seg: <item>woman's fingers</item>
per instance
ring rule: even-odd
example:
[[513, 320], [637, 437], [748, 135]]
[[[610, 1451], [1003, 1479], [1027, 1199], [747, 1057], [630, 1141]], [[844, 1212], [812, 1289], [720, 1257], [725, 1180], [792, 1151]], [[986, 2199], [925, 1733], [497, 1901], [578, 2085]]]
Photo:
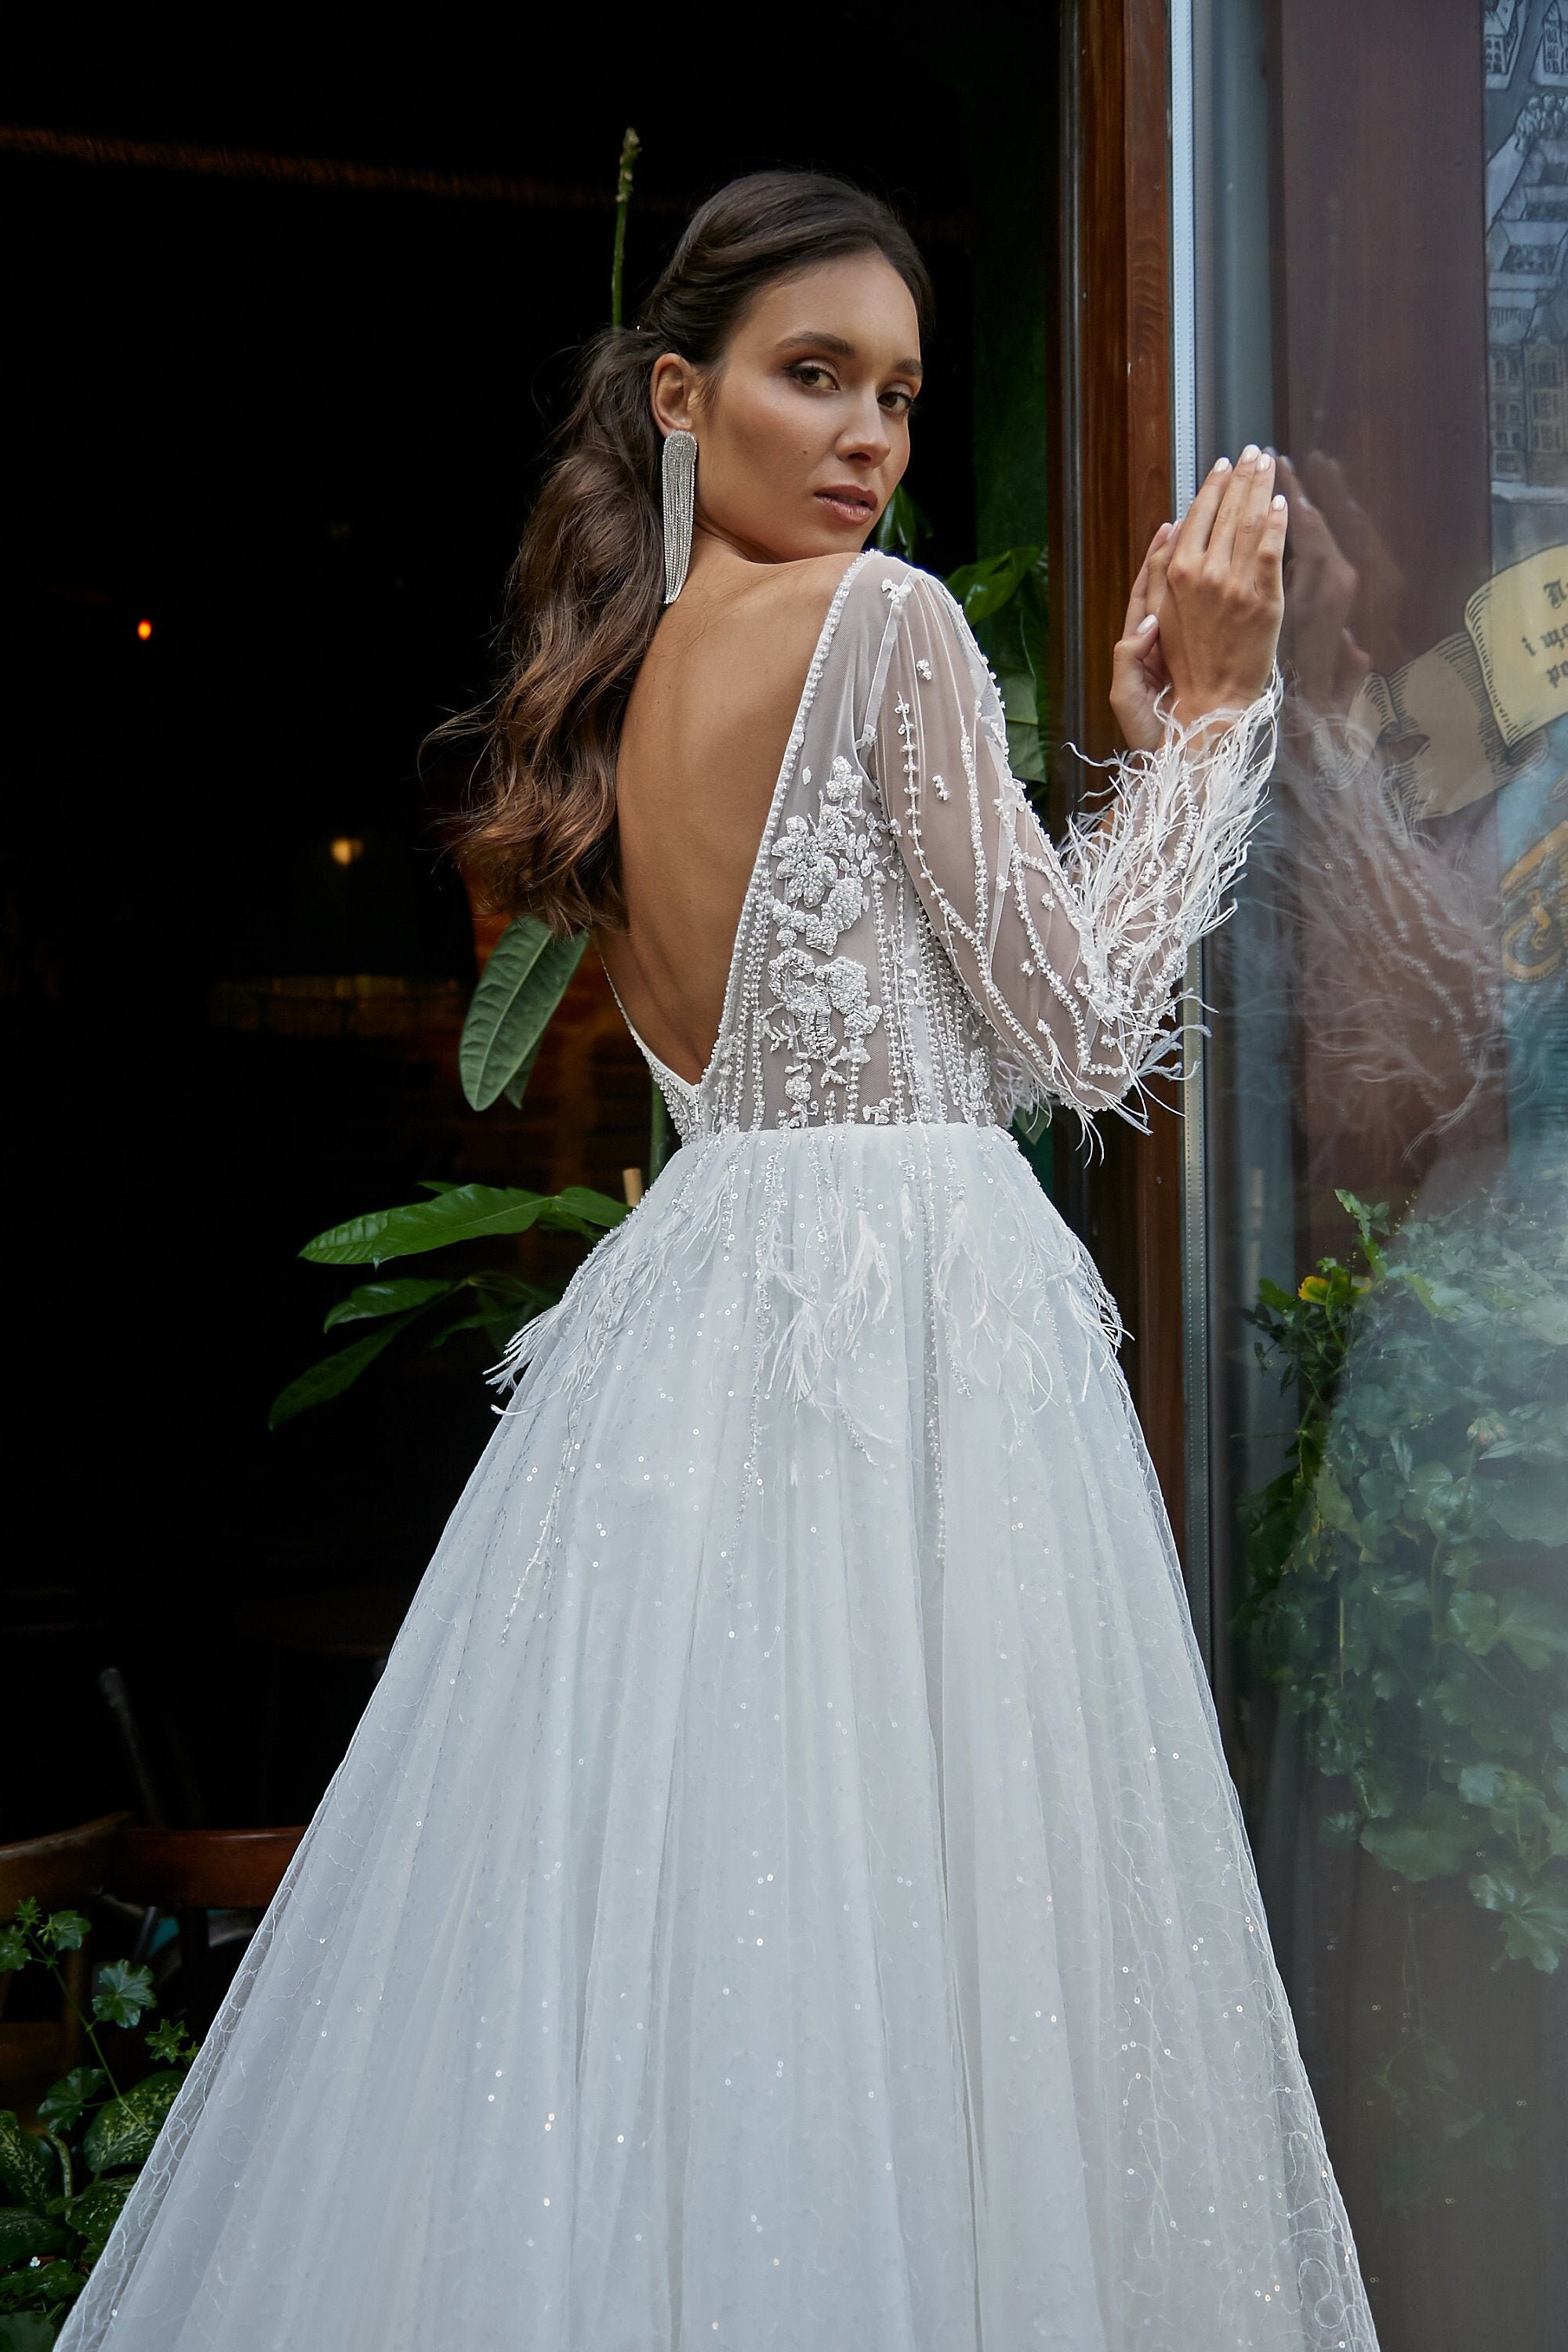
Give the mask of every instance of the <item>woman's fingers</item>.
[[1208, 544], [1209, 565], [1215, 570], [1228, 569], [1237, 563], [1249, 570], [1254, 560], [1257, 540], [1272, 490], [1274, 466], [1272, 457], [1249, 443], [1242, 453], [1215, 522]]
[[1163, 603], [1171, 558], [1176, 537], [1176, 525], [1167, 520], [1160, 526], [1154, 536], [1146, 562], [1148, 574], [1147, 608], [1157, 613]]
[[1270, 496], [1263, 517], [1257, 551], [1257, 571], [1259, 592], [1271, 601], [1282, 600], [1284, 552], [1289, 523], [1289, 505], [1285, 494], [1277, 492]]
[[1171, 551], [1173, 561], [1178, 555], [1183, 562], [1200, 562], [1209, 543], [1211, 531], [1235, 472], [1228, 458], [1223, 457], [1215, 461], [1174, 532]]
[[1123, 639], [1132, 638], [1147, 614], [1157, 611], [1163, 583], [1163, 569], [1156, 587], [1154, 566], [1157, 556], [1171, 535], [1173, 526], [1165, 521], [1155, 532], [1131, 590], [1123, 625]]

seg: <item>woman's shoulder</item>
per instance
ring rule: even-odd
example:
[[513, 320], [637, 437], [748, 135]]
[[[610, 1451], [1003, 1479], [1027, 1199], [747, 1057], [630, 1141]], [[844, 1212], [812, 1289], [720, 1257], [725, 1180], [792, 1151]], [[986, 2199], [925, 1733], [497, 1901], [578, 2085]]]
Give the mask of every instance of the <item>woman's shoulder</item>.
[[868, 549], [849, 585], [858, 606], [870, 613], [898, 611], [912, 601], [927, 610], [958, 611], [954, 599], [940, 577], [891, 551]]
[[769, 566], [750, 592], [775, 613], [823, 619], [837, 603], [853, 597], [858, 604], [885, 608], [893, 593], [900, 599], [913, 589], [924, 596], [952, 602], [941, 579], [893, 552], [872, 546], [849, 558], [837, 553], [803, 558]]

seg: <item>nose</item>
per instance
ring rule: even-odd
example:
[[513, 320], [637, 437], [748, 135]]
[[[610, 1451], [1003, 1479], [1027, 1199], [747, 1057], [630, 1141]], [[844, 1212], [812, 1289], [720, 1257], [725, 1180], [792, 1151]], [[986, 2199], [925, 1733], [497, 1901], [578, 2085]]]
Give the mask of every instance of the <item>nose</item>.
[[887, 417], [874, 391], [869, 389], [855, 404], [853, 414], [846, 423], [837, 441], [837, 454], [846, 459], [855, 458], [876, 466], [884, 462], [892, 448]]

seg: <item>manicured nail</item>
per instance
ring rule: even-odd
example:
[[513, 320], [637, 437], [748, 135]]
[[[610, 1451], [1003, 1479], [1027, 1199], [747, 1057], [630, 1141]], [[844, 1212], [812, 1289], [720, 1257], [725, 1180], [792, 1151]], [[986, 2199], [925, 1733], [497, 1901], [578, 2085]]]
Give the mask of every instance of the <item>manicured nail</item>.
[[1258, 446], [1254, 443], [1248, 443], [1243, 449], [1239, 462], [1244, 465], [1250, 464], [1259, 457]]
[[1212, 471], [1215, 474], [1226, 472], [1231, 468], [1231, 461], [1226, 457], [1222, 456], [1215, 462]]
[[1271, 501], [1272, 509], [1279, 510], [1284, 509], [1287, 505], [1287, 500], [1283, 494], [1276, 494]]
[[1145, 616], [1138, 625], [1135, 635], [1142, 636], [1155, 626], [1157, 615], [1152, 613]]

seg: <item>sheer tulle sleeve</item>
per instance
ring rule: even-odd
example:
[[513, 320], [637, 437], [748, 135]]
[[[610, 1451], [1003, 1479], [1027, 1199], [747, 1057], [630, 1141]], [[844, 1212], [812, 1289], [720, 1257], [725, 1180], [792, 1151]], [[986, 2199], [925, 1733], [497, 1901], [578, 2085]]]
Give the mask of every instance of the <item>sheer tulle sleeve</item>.
[[1088, 1115], [1109, 1107], [1145, 1129], [1142, 1081], [1180, 1066], [1173, 1014], [1192, 943], [1228, 913], [1225, 894], [1243, 864], [1275, 753], [1279, 677], [1217, 739], [1204, 744], [1173, 730], [1162, 750], [1123, 754], [1112, 768], [1110, 803], [1075, 819], [1060, 845], [1044, 832], [1010, 769], [1004, 712], [995, 682], [955, 599], [931, 575], [902, 566], [881, 583], [891, 606], [868, 701], [865, 742], [902, 856], [933, 929], [969, 993], [1001, 1041], [1017, 1109], [1054, 1097]]

